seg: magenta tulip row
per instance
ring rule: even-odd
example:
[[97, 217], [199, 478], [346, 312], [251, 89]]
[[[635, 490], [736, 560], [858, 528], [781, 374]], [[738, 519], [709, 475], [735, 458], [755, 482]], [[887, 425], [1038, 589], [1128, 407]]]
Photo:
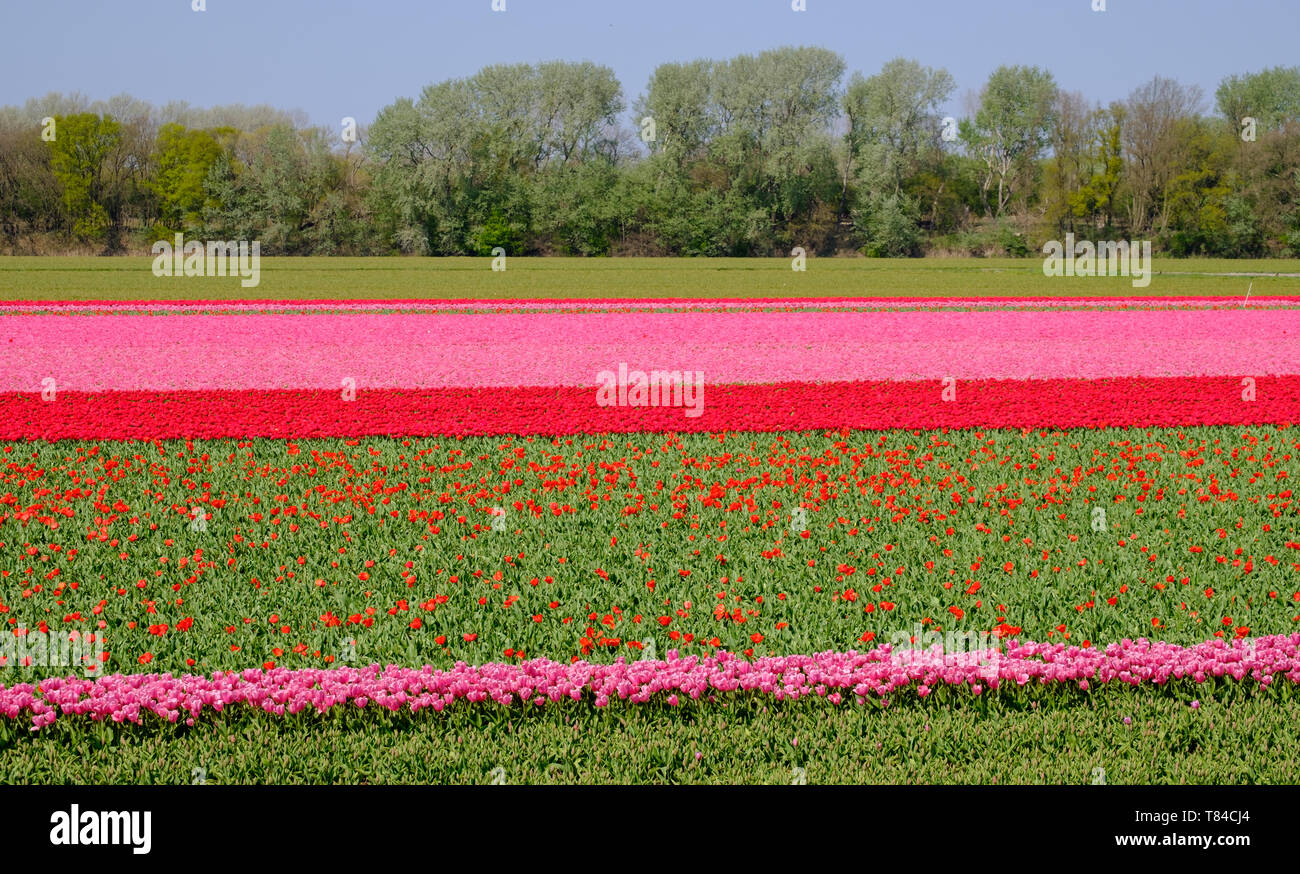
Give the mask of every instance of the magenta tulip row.
[[1087, 689], [1096, 684], [1161, 684], [1182, 678], [1200, 683], [1215, 677], [1270, 685], [1278, 678], [1300, 683], [1300, 637], [1299, 633], [1232, 641], [1215, 640], [1189, 647], [1141, 639], [1095, 648], [1010, 641], [998, 649], [945, 652], [941, 643], [932, 649], [880, 647], [867, 652], [835, 652], [748, 660], [725, 652], [709, 658], [680, 658], [674, 650], [666, 660], [620, 661], [607, 665], [578, 662], [568, 664], [539, 659], [516, 664], [457, 665], [449, 670], [371, 666], [359, 668], [250, 670], [202, 675], [139, 674], [107, 676], [92, 680], [71, 676], [0, 687], [0, 715], [15, 720], [30, 720], [33, 731], [70, 716], [122, 723], [142, 723], [149, 713], [165, 721], [192, 724], [206, 709], [255, 708], [280, 716], [310, 710], [320, 714], [349, 706], [397, 711], [442, 710], [455, 702], [542, 705], [591, 696], [598, 707], [617, 699], [640, 704], [657, 699], [673, 707], [683, 698], [715, 700], [720, 693], [759, 693], [781, 701], [819, 695], [834, 704], [911, 690], [923, 698], [939, 685], [960, 686], [977, 695], [1006, 685], [1061, 684]]

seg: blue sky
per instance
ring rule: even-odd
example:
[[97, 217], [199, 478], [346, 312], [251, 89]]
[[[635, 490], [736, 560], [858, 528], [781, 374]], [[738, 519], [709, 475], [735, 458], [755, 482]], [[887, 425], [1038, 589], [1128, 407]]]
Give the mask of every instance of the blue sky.
[[345, 115], [368, 124], [380, 108], [401, 96], [414, 96], [429, 82], [468, 75], [489, 63], [549, 60], [589, 60], [612, 67], [621, 80], [629, 107], [658, 63], [702, 57], [723, 58], [789, 44], [819, 45], [838, 51], [852, 70], [871, 74], [891, 57], [904, 56], [950, 70], [959, 86], [949, 111], [960, 116], [964, 92], [977, 90], [992, 69], [1003, 63], [1035, 64], [1052, 70], [1061, 86], [1109, 103], [1158, 74], [1201, 85], [1209, 99], [1223, 75], [1300, 63], [1300, 0], [1106, 0], [1107, 11], [1094, 13], [1088, 0], [806, 0], [807, 12], [793, 12], [789, 0], [506, 0], [506, 12], [494, 13], [488, 0], [207, 0], [206, 12], [192, 12], [190, 0], [0, 0], [0, 29], [8, 36], [0, 53], [0, 105], [19, 103], [51, 91], [81, 92], [94, 101], [125, 92], [157, 104], [180, 99], [197, 106], [264, 103], [305, 112], [314, 123], [334, 125]]

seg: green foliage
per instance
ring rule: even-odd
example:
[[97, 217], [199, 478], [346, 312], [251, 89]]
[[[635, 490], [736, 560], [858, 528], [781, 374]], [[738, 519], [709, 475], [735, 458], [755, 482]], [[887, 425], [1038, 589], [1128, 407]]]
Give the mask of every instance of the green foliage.
[[632, 219], [631, 204], [624, 179], [611, 164], [599, 162], [549, 168], [538, 174], [533, 190], [534, 221], [532, 230], [536, 248], [552, 247], [557, 253], [573, 255], [608, 255], [623, 229]]
[[1031, 249], [1023, 233], [1017, 231], [1006, 225], [999, 226], [997, 240], [1005, 256], [1019, 258], [1028, 257], [1031, 253]]
[[1228, 121], [1234, 132], [1239, 131], [1242, 120], [1247, 117], [1257, 118], [1257, 128], [1267, 131], [1278, 129], [1291, 122], [1300, 122], [1300, 67], [1284, 67], [1278, 66], [1251, 74], [1227, 76], [1220, 84], [1216, 92], [1216, 105], [1221, 115]]
[[981, 93], [979, 106], [973, 118], [962, 122], [960, 139], [985, 163], [981, 188], [984, 193], [986, 214], [1000, 217], [1015, 197], [1026, 198], [1032, 189], [1039, 157], [1049, 144], [1051, 131], [1056, 121], [1057, 86], [1051, 73], [1036, 67], [1002, 66], [993, 71]]
[[118, 197], [112, 186], [110, 159], [121, 143], [121, 125], [114, 119], [87, 113], [56, 117], [56, 137], [50, 144], [50, 167], [61, 187], [64, 206], [73, 223], [72, 234], [81, 239], [92, 242], [106, 242], [113, 219], [108, 206], [117, 206]]
[[1121, 146], [1121, 125], [1119, 120], [1112, 117], [1107, 124], [1095, 133], [1091, 155], [1093, 171], [1085, 183], [1067, 197], [1072, 216], [1085, 220], [1088, 226], [1106, 229], [1112, 225], [1116, 197], [1121, 181], [1123, 162]]
[[230, 130], [214, 132], [186, 129], [181, 124], [165, 124], [159, 130], [155, 147], [156, 167], [149, 186], [158, 199], [161, 220], [172, 228], [193, 231], [198, 229], [207, 200], [205, 181], [212, 167], [223, 154], [223, 148], [217, 136], [231, 137], [235, 132]]
[[[492, 64], [465, 78], [441, 81], [383, 108], [355, 145], [268, 107], [154, 108], [124, 96], [101, 104], [54, 95], [0, 112], [0, 241], [8, 251], [37, 251], [46, 237], [119, 251], [173, 234], [262, 241], [264, 255], [479, 255], [500, 244], [514, 255], [598, 255], [785, 256], [796, 246], [821, 255], [859, 251], [884, 257], [963, 251], [988, 255], [1023, 248], [997, 229], [1009, 220], [1029, 236], [1148, 239], [1164, 254], [1264, 258], [1295, 253], [1300, 226], [1300, 68], [1276, 68], [1224, 79], [1216, 93], [1218, 111], [1233, 123], [1206, 120], [1200, 89], [1157, 76], [1105, 109], [1080, 94], [1060, 92], [1051, 74], [1037, 67], [1006, 65], [992, 71], [955, 143], [940, 137], [956, 83], [949, 72], [897, 57], [870, 75], [848, 72], [837, 53], [813, 46], [789, 46], [751, 55], [660, 64], [624, 119], [623, 89], [609, 68], [590, 63]], [[56, 118], [59, 135], [52, 143], [35, 139], [47, 114]], [[1256, 140], [1240, 139], [1239, 116], [1259, 118]]]
[[367, 253], [373, 247], [366, 232], [363, 199], [350, 176], [347, 157], [331, 151], [327, 134], [319, 129], [296, 130], [282, 124], [240, 138], [235, 149], [214, 152], [203, 181], [202, 233], [214, 239], [259, 239], [266, 251], [293, 254]]
[[866, 241], [863, 247], [863, 253], [873, 257], [891, 257], [912, 256], [920, 254], [921, 237], [917, 224], [916, 209], [906, 195], [896, 194], [874, 198], [863, 215], [855, 215], [855, 222], [861, 227]]
[[1238, 192], [1232, 168], [1233, 157], [1237, 147], [1232, 138], [1217, 127], [1195, 122], [1183, 127], [1184, 147], [1190, 155], [1184, 170], [1171, 180], [1167, 189], [1169, 209], [1169, 231], [1166, 241], [1169, 251], [1177, 256], [1200, 255], [1219, 257], [1229, 254], [1259, 256], [1264, 250], [1264, 237], [1252, 204]]
[[851, 79], [843, 103], [850, 127], [845, 137], [861, 181], [883, 183], [898, 193], [906, 178], [914, 174], [925, 155], [940, 149], [941, 120], [939, 109], [956, 88], [955, 80], [946, 70], [923, 67], [918, 62], [899, 58], [886, 63], [879, 74], [864, 79], [858, 73]]
[[15, 244], [24, 230], [47, 231], [57, 227], [62, 219], [62, 202], [58, 182], [51, 169], [51, 154], [36, 129], [18, 130], [0, 130], [0, 240], [11, 246]]
[[[537, 232], [535, 201], [561, 209], [545, 218], [550, 233], [535, 234], [541, 247], [552, 237], [557, 249], [597, 252], [608, 248], [607, 230], [590, 210], [598, 205], [581, 205], [554, 188], [564, 171], [612, 165], [616, 158], [615, 117], [623, 108], [621, 89], [609, 68], [583, 63], [552, 63], [490, 66], [469, 78], [427, 86], [418, 101], [401, 100], [381, 111], [372, 128], [366, 150], [377, 166], [375, 177], [380, 202], [375, 210], [395, 246], [404, 251], [438, 254], [481, 254], [500, 244], [512, 253], [519, 252], [530, 232]], [[601, 190], [601, 175], [578, 171], [568, 178]]]
[[503, 248], [506, 253], [518, 251], [522, 237], [521, 228], [507, 220], [500, 211], [495, 211], [473, 234], [476, 255], [491, 255], [496, 247]]

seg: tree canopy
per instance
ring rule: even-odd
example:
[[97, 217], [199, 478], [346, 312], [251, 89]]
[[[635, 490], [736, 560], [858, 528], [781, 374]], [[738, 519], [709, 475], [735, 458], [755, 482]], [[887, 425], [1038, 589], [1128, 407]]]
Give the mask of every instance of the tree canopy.
[[489, 254], [498, 246], [513, 254], [774, 255], [799, 247], [817, 254], [1028, 253], [1068, 232], [1100, 239], [1149, 238], [1161, 252], [1226, 256], [1300, 255], [1300, 67], [1278, 67], [1224, 77], [1215, 92], [1211, 116], [1200, 89], [1158, 76], [1105, 107], [1059, 87], [1050, 71], [1035, 66], [1000, 65], [969, 96], [964, 118], [944, 117], [958, 84], [948, 71], [906, 58], [891, 59], [874, 73], [849, 72], [839, 54], [815, 46], [788, 46], [750, 55], [663, 63], [630, 102], [611, 69], [588, 61], [490, 65], [467, 77], [431, 83], [418, 96], [396, 98], [350, 139], [337, 128], [313, 127], [301, 114], [266, 106], [195, 107], [177, 101], [158, 108], [125, 95], [95, 104], [78, 94], [51, 94], [0, 110], [0, 251], [139, 251], [176, 233], [208, 239], [258, 239], [267, 254]]

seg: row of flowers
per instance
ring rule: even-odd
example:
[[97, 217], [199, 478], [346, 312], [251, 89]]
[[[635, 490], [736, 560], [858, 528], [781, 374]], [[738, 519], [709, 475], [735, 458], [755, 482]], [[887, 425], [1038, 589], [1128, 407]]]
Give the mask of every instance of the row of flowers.
[[1176, 642], [1289, 632], [1300, 624], [1300, 560], [1292, 471], [1300, 454], [1300, 429], [1211, 428], [1056, 432], [828, 433], [361, 439], [0, 444], [0, 629], [0, 667], [47, 667], [75, 634], [103, 654], [98, 673], [399, 662], [408, 665], [577, 657], [608, 662], [621, 653], [728, 650], [778, 656], [886, 642], [897, 632], [989, 631], [1054, 642], [1109, 641], [1142, 634]]
[[192, 725], [206, 708], [217, 712], [240, 705], [282, 715], [352, 706], [416, 712], [428, 708], [439, 711], [456, 702], [542, 705], [592, 696], [595, 706], [605, 706], [615, 699], [644, 704], [659, 696], [672, 707], [685, 698], [715, 700], [719, 693], [760, 693], [781, 700], [820, 696], [835, 704], [912, 689], [923, 698], [939, 685], [963, 686], [976, 695], [1005, 685], [1068, 684], [1086, 690], [1094, 684], [1162, 684], [1182, 679], [1202, 683], [1212, 678], [1249, 679], [1266, 688], [1278, 678], [1300, 683], [1300, 633], [1229, 642], [1217, 640], [1189, 647], [1138, 639], [1096, 648], [1011, 641], [1004, 647], [958, 654], [884, 646], [868, 651], [746, 659], [724, 652], [707, 658], [682, 658], [670, 651], [667, 659], [599, 665], [582, 662], [567, 664], [541, 659], [515, 664], [457, 665], [451, 670], [370, 666], [366, 668], [245, 670], [211, 675], [112, 675], [93, 680], [64, 677], [0, 688], [0, 714], [10, 719], [30, 719], [34, 731], [67, 716], [84, 716], [97, 721], [142, 723], [147, 714]]
[[320, 389], [270, 389], [171, 391], [57, 392], [55, 402], [29, 392], [0, 392], [0, 440], [141, 439], [252, 437], [327, 437], [665, 432], [775, 431], [832, 429], [1067, 428], [1280, 424], [1300, 421], [1300, 376], [1254, 377], [1144, 377], [1103, 379], [863, 381], [834, 383], [794, 382], [760, 385], [705, 385], [699, 415], [685, 416], [683, 406], [600, 406], [595, 388], [578, 386], [501, 388], [377, 389], [356, 388], [352, 399], [342, 399], [339, 391]]
[[1300, 309], [1259, 310], [1233, 309], [1208, 313], [1185, 311], [1070, 312], [972, 311], [963, 312], [551, 313], [451, 315], [358, 313], [345, 315], [240, 314], [170, 318], [147, 316], [83, 316], [75, 321], [76, 343], [67, 342], [72, 324], [63, 315], [23, 315], [4, 319], [0, 356], [0, 390], [12, 392], [249, 390], [256, 389], [340, 389], [593, 386], [624, 362], [629, 370], [699, 372], [709, 384], [851, 383], [862, 378], [893, 381], [1231, 376], [1236, 378], [1298, 373], [1293, 340], [1300, 335]]

